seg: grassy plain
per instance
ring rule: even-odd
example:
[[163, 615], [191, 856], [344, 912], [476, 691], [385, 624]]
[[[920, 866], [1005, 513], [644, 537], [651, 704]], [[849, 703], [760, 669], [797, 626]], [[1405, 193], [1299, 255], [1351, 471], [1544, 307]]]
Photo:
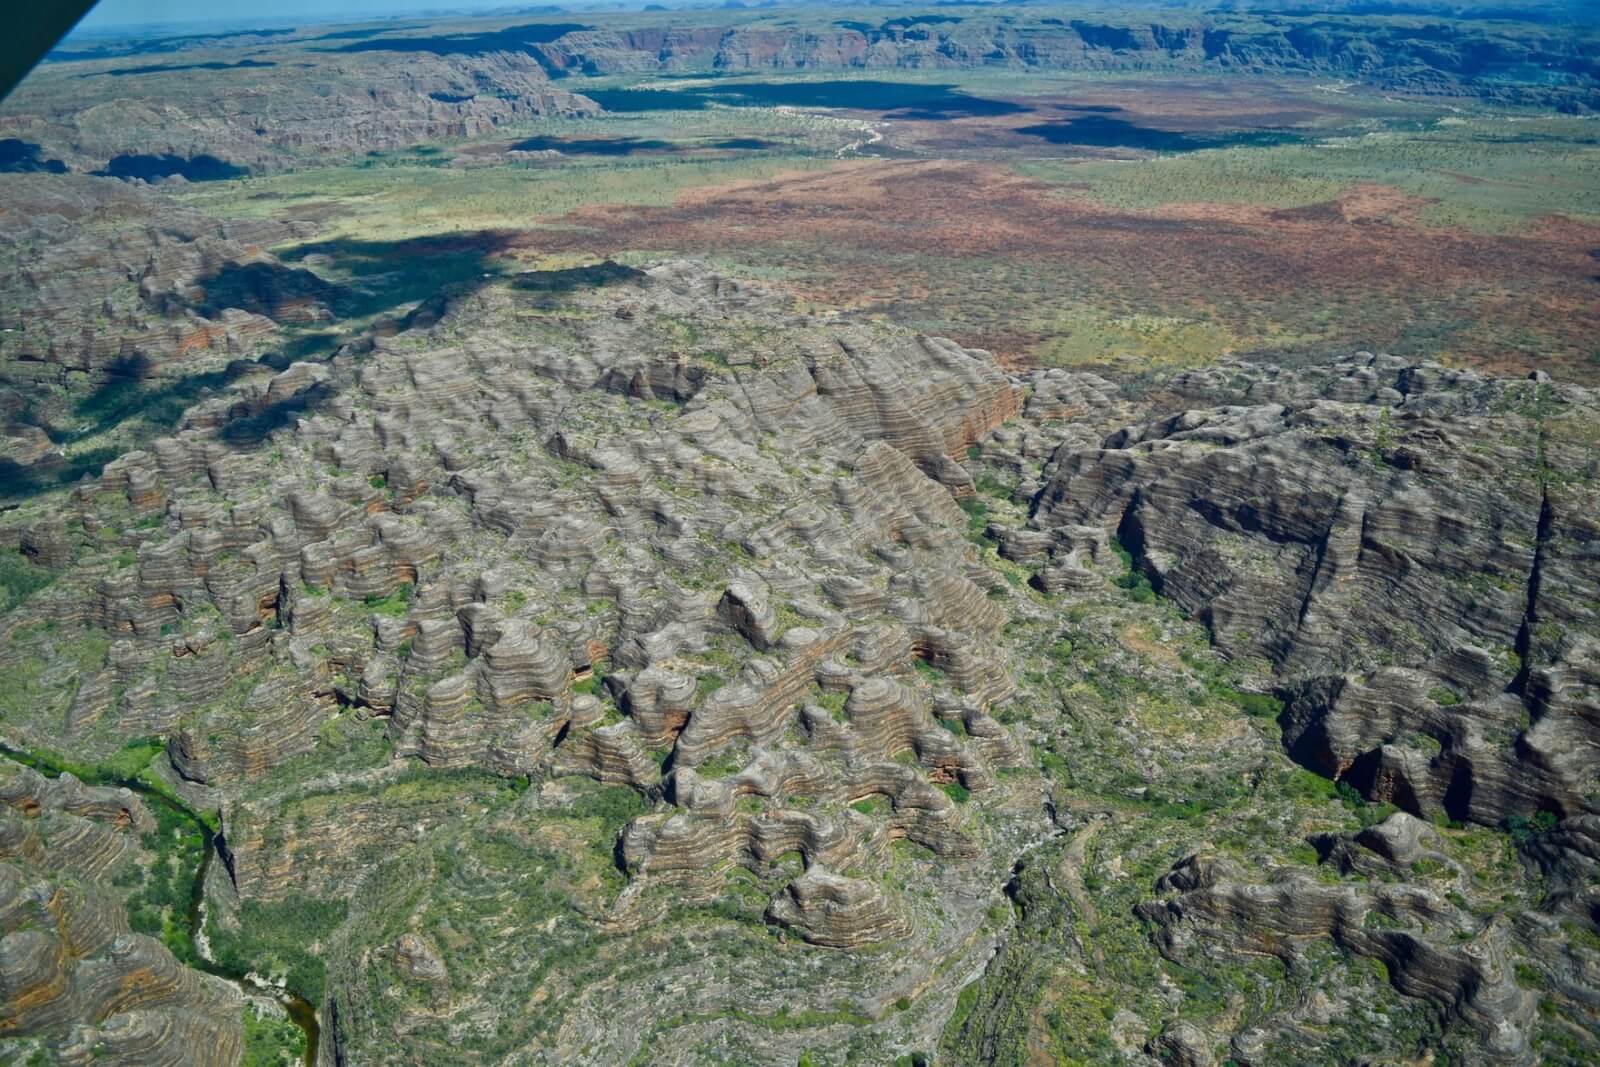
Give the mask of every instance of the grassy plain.
[[[1123, 372], [1202, 364], [1227, 355], [1285, 360], [1369, 347], [1518, 374], [1537, 367], [1588, 380], [1600, 374], [1594, 249], [1600, 246], [1600, 126], [1594, 119], [1383, 95], [1306, 79], [1057, 74], [978, 70], [787, 78], [567, 78], [563, 84], [624, 110], [587, 120], [541, 120], [468, 146], [433, 147], [371, 158], [360, 165], [198, 185], [178, 195], [219, 215], [311, 218], [324, 227], [316, 242], [282, 254], [327, 253], [319, 268], [333, 278], [429, 271], [451, 276], [610, 257], [635, 262], [670, 254], [701, 256], [788, 286], [800, 297], [950, 335], [1016, 363], [1112, 367]], [[454, 261], [414, 254], [442, 235], [456, 242]]]

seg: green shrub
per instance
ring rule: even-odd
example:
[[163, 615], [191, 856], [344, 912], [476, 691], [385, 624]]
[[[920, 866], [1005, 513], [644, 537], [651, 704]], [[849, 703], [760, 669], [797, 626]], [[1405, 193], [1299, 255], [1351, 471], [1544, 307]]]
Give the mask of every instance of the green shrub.
[[50, 584], [56, 577], [55, 573], [36, 565], [23, 554], [15, 550], [0, 551], [0, 614], [7, 612]]
[[1555, 813], [1547, 810], [1541, 810], [1531, 817], [1516, 815], [1508, 816], [1505, 822], [1506, 828], [1513, 842], [1519, 846], [1529, 844], [1555, 827], [1557, 820]]
[[364, 601], [366, 608], [374, 613], [396, 618], [404, 616], [408, 610], [414, 595], [414, 589], [410, 582], [402, 585], [386, 597], [367, 596]]
[[243, 1013], [243, 1027], [244, 1045], [241, 1067], [296, 1067], [303, 1062], [306, 1050], [306, 1037], [303, 1031], [287, 1020], [279, 1017], [259, 1014], [253, 1005], [246, 1004]]

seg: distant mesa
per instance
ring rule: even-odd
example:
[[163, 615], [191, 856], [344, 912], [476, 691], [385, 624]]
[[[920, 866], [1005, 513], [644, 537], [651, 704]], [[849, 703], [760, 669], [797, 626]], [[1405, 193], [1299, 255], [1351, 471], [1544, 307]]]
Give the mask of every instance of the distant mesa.
[[436, 91], [428, 94], [431, 99], [444, 103], [457, 104], [469, 102], [476, 98], [476, 94], [472, 93], [462, 94], [456, 94]]
[[180, 176], [189, 181], [224, 180], [248, 176], [249, 170], [208, 154], [186, 158], [171, 154], [154, 155], [148, 154], [124, 154], [112, 158], [104, 169], [92, 172], [98, 176], [107, 176], [126, 180], [136, 178], [151, 181], [173, 176]]
[[340, 53], [357, 53], [377, 51], [406, 52], [424, 52], [442, 56], [453, 55], [483, 55], [496, 52], [525, 51], [528, 46], [553, 42], [570, 33], [591, 30], [591, 26], [567, 23], [521, 25], [487, 33], [410, 37], [388, 37], [360, 40], [328, 50]]
[[72, 51], [58, 50], [47, 53], [46, 60], [52, 62], [71, 62], [104, 59], [143, 54], [171, 53], [211, 42], [250, 37], [271, 37], [291, 35], [298, 31], [292, 28], [248, 29], [217, 33], [123, 41]]
[[67, 173], [68, 169], [65, 163], [58, 159], [40, 159], [40, 145], [14, 138], [0, 139], [0, 172], [16, 173], [21, 172], [40, 172], [60, 174]]
[[226, 63], [217, 61], [189, 64], [156, 64], [134, 67], [113, 68], [103, 71], [89, 73], [81, 76], [90, 77], [105, 75], [120, 77], [124, 76], [199, 70], [218, 71], [234, 69], [269, 68], [277, 66], [276, 62], [246, 59], [233, 63]]

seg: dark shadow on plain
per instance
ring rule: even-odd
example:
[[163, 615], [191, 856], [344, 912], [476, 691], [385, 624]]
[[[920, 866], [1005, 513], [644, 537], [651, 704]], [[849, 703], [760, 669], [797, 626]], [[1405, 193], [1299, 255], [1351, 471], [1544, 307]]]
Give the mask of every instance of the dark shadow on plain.
[[[498, 276], [500, 268], [492, 259], [510, 247], [517, 235], [511, 232], [486, 230], [457, 234], [439, 234], [394, 241], [370, 241], [339, 239], [302, 244], [279, 254], [285, 264], [294, 264], [311, 255], [327, 256], [347, 278], [335, 286], [301, 267], [279, 268], [310, 276], [324, 288], [325, 304], [339, 319], [364, 318], [423, 300], [446, 287]], [[210, 294], [211, 279], [200, 280]]]
[[563, 293], [581, 289], [595, 289], [621, 283], [644, 283], [649, 276], [643, 270], [607, 260], [600, 263], [577, 267], [519, 273], [512, 278], [511, 286], [519, 290], [546, 293]]
[[713, 98], [698, 90], [604, 89], [586, 89], [583, 94], [608, 112], [647, 112], [681, 110], [704, 110]]
[[967, 117], [998, 116], [1030, 112], [1033, 108], [1010, 101], [970, 96], [951, 84], [913, 84], [865, 79], [785, 83], [729, 80], [724, 83], [682, 90], [651, 90], [645, 89], [591, 90], [584, 93], [607, 111], [644, 112], [667, 110], [702, 110], [713, 103], [734, 106], [781, 106], [830, 108], [884, 112], [898, 119], [942, 120]]
[[235, 69], [252, 69], [277, 67], [276, 62], [245, 59], [235, 63], [209, 62], [190, 64], [157, 64], [135, 67], [112, 68], [104, 71], [87, 73], [79, 76], [85, 78], [107, 75], [115, 77], [196, 70], [219, 71]]
[[67, 173], [68, 169], [64, 162], [58, 159], [40, 159], [41, 149], [39, 145], [13, 138], [0, 139], [0, 172], [40, 172], [58, 174]]
[[243, 447], [259, 446], [275, 431], [293, 424], [296, 419], [317, 409], [334, 395], [334, 390], [325, 383], [318, 383], [288, 398], [253, 411], [245, 405], [239, 405], [217, 432], [217, 436], [231, 445]]
[[283, 321], [316, 317], [316, 308], [328, 308], [338, 313], [340, 306], [349, 303], [351, 295], [342, 287], [329, 282], [307, 269], [272, 263], [228, 263], [217, 271], [197, 281], [205, 296], [193, 309], [208, 319], [231, 307]]
[[708, 147], [726, 150], [748, 150], [753, 151], [777, 146], [777, 143], [756, 138], [731, 138], [710, 143]]
[[153, 155], [127, 153], [112, 158], [104, 169], [93, 172], [96, 176], [106, 176], [125, 180], [135, 178], [151, 181], [176, 175], [193, 182], [240, 178], [248, 175], [249, 170], [208, 154], [186, 158], [172, 154]]
[[23, 498], [74, 483], [86, 476], [98, 477], [106, 464], [122, 453], [116, 448], [102, 448], [79, 454], [70, 460], [62, 459], [56, 462], [41, 461], [27, 467], [8, 458], [0, 458], [0, 499], [14, 499]]
[[333, 41], [345, 41], [362, 40], [414, 28], [419, 28], [426, 24], [418, 23], [413, 24], [389, 26], [379, 28], [357, 29], [331, 32], [305, 39], [312, 42]]
[[1255, 130], [1208, 134], [1188, 133], [1143, 126], [1099, 113], [1094, 113], [1062, 121], [1019, 127], [1016, 133], [1042, 139], [1054, 144], [1102, 148], [1122, 148], [1171, 153], [1184, 153], [1207, 149], [1234, 147], [1267, 147], [1302, 141], [1303, 137], [1295, 132], [1282, 130]]
[[681, 147], [669, 141], [628, 137], [587, 139], [537, 136], [514, 143], [510, 150], [531, 151], [557, 150], [565, 154], [602, 156], [626, 156], [641, 152], [656, 153], [677, 151]]
[[174, 429], [188, 407], [207, 392], [221, 387], [241, 373], [243, 366], [188, 376], [151, 385], [147, 381], [153, 369], [143, 355], [118, 359], [106, 369], [107, 380], [78, 403], [74, 410], [77, 417], [92, 420], [90, 426], [78, 431], [75, 436], [91, 436], [114, 428], [128, 419], [138, 417], [161, 431]]
[[443, 56], [454, 55], [478, 56], [496, 52], [523, 51], [532, 45], [550, 43], [569, 33], [588, 30], [593, 27], [569, 23], [552, 23], [515, 26], [492, 32], [441, 36], [401, 37], [360, 40], [327, 50], [339, 53], [358, 53], [382, 51], [407, 53], [425, 52]]
[[660, 154], [707, 149], [735, 151], [753, 151], [774, 147], [777, 143], [757, 138], [732, 138], [701, 143], [680, 143], [656, 139], [643, 139], [630, 137], [585, 139], [536, 136], [512, 144], [509, 150], [532, 151], [556, 150], [566, 155], [583, 155], [613, 157], [640, 154]]
[[877, 26], [865, 22], [846, 20], [836, 20], [833, 24], [844, 29], [855, 31], [869, 37], [875, 37], [900, 31], [904, 31], [920, 25], [953, 24], [964, 21], [964, 17], [947, 15], [915, 15], [889, 19]]

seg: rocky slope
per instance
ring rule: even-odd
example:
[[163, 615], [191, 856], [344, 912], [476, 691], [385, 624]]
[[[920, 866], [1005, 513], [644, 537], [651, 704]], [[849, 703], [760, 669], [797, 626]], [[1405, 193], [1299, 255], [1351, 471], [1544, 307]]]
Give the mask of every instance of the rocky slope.
[[724, 72], [775, 70], [946, 69], [985, 66], [1056, 70], [1200, 70], [1345, 76], [1412, 92], [1470, 95], [1499, 100], [1593, 109], [1600, 72], [1593, 60], [1592, 39], [1584, 30], [1398, 19], [1162, 12], [1150, 18], [1079, 10], [1052, 15], [1034, 10], [998, 17], [970, 13], [893, 15], [876, 24], [845, 17], [812, 29], [797, 29], [776, 20], [763, 24], [575, 32], [534, 48], [553, 69], [591, 74], [703, 68]]
[[0, 1032], [16, 1062], [203, 1065], [234, 1065], [242, 1057], [241, 996], [232, 985], [182, 965], [160, 940], [131, 930], [119, 887], [150, 861], [139, 838], [156, 830], [156, 822], [139, 799], [127, 789], [85, 787], [69, 775], [53, 780], [8, 761], [0, 761]]
[[555, 88], [535, 58], [515, 48], [474, 54], [414, 52], [402, 58], [380, 53], [353, 54], [325, 45], [286, 48], [268, 44], [239, 60], [232, 49], [218, 52], [227, 59], [188, 58], [150, 62], [151, 56], [44, 65], [28, 77], [0, 106], [0, 135], [33, 146], [72, 170], [151, 180], [176, 175], [189, 180], [204, 180], [446, 140], [463, 140], [533, 116], [584, 114], [598, 110], [582, 96]]
[[157, 735], [190, 803], [221, 812], [222, 844], [207, 885], [209, 932], [222, 953], [286, 978], [321, 1008], [323, 1062], [757, 1062], [1014, 1062], [1039, 1054], [1136, 1063], [1340, 1061], [1447, 1053], [1475, 1062], [1580, 1062], [1594, 1050], [1595, 720], [1594, 395], [1545, 381], [1502, 381], [1367, 355], [1308, 371], [1237, 365], [1178, 375], [1143, 397], [1088, 373], [1005, 374], [987, 354], [880, 325], [794, 311], [783, 297], [684, 262], [638, 270], [610, 264], [462, 284], [323, 362], [257, 368], [187, 409], [177, 433], [109, 463], [101, 477], [6, 513], [6, 542], [60, 575], [3, 618], [1, 716], [16, 741], [105, 759], [131, 738]]
[[311, 234], [311, 224], [258, 220], [217, 221], [179, 206], [152, 190], [103, 177], [0, 174], [0, 421], [0, 468], [4, 473], [4, 495], [76, 475], [83, 450], [100, 455], [98, 435], [115, 437], [120, 423], [133, 419], [173, 420], [201, 390], [222, 385], [229, 364], [257, 355], [265, 343], [280, 339], [280, 325], [303, 326], [333, 318], [330, 305], [343, 311], [348, 292], [302, 268], [287, 266], [262, 249]]
[[1284, 375], [1211, 371], [1181, 377], [1172, 388], [1223, 405], [1190, 410], [1113, 434], [1098, 447], [1059, 454], [1033, 508], [1032, 525], [1044, 529], [1111, 523], [1155, 588], [1207, 625], [1217, 646], [1232, 656], [1258, 656], [1272, 662], [1286, 698], [1285, 744], [1306, 765], [1418, 814], [1492, 823], [1545, 810], [1562, 816], [1594, 811], [1597, 764], [1592, 731], [1600, 698], [1594, 676], [1600, 503], [1591, 396], [1544, 380], [1511, 381], [1369, 356], [1319, 372]]

